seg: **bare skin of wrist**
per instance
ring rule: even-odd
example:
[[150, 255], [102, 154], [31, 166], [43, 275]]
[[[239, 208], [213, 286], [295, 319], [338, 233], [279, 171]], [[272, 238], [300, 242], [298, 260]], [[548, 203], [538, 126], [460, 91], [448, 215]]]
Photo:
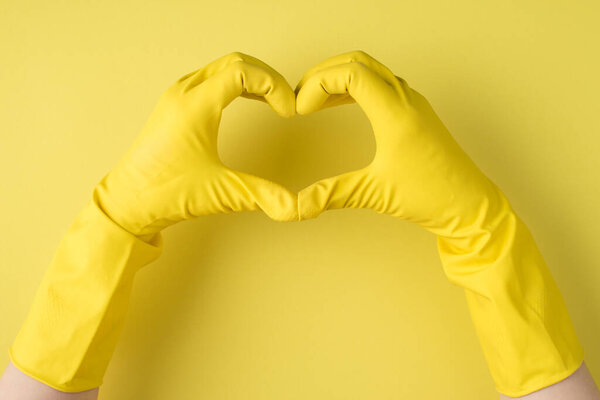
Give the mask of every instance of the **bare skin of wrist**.
[[500, 400], [520, 399], [531, 400], [600, 400], [600, 393], [584, 361], [581, 366], [571, 375], [563, 380], [545, 388], [521, 397], [510, 397], [500, 393]]
[[[98, 396], [98, 388], [76, 393], [65, 393], [50, 387], [24, 374], [10, 362], [0, 380], [0, 400], [18, 399], [35, 400], [96, 400]], [[533, 400], [600, 400], [600, 393], [586, 365], [582, 363], [581, 367], [566, 379], [536, 392], [518, 398], [510, 397], [500, 394], [500, 400], [520, 399]]]
[[98, 398], [98, 388], [76, 393], [68, 393], [57, 390], [25, 374], [18, 369], [10, 361], [0, 380], [0, 400], [95, 400]]

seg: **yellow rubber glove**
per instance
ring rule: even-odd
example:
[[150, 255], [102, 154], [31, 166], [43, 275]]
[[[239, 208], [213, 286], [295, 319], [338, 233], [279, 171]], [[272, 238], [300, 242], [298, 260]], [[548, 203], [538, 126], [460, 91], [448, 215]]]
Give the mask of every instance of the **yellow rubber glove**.
[[183, 77], [163, 94], [146, 125], [128, 152], [97, 187], [101, 204], [113, 219], [127, 230], [137, 235], [151, 235], [176, 222], [202, 215], [261, 209], [275, 221], [297, 221], [297, 195], [282, 186], [261, 178], [227, 168], [220, 161], [217, 151], [217, 137], [222, 111], [231, 101], [240, 96], [267, 102], [281, 117], [295, 116], [295, 95], [287, 81], [267, 64], [251, 56], [236, 52], [216, 60], [199, 70]]
[[102, 179], [95, 189], [91, 200], [78, 215], [61, 241], [35, 297], [30, 311], [9, 352], [12, 362], [24, 373], [56, 389], [67, 392], [77, 392], [99, 387], [123, 326], [135, 274], [140, 268], [159, 257], [163, 245], [161, 229], [178, 221], [205, 214], [261, 209], [275, 220], [298, 220], [296, 195], [282, 186], [257, 177], [228, 169], [221, 163], [217, 154], [217, 135], [222, 109], [239, 96], [265, 101], [280, 115], [287, 117], [295, 115], [295, 94], [282, 76], [261, 61], [240, 53], [234, 53], [217, 60], [197, 71], [185, 76], [165, 92], [140, 135], [115, 168]]
[[338, 55], [316, 65], [307, 72], [297, 86], [296, 106], [298, 114], [308, 114], [327, 107], [356, 101], [371, 122], [376, 142], [376, 154], [372, 162], [364, 168], [320, 181], [304, 189], [298, 194], [301, 219], [313, 218], [326, 209], [353, 208], [367, 208], [413, 222], [436, 234], [439, 253], [445, 274], [452, 283], [464, 288], [471, 315], [491, 373], [498, 391], [509, 396], [521, 396], [558, 382], [574, 372], [583, 363], [583, 350], [577, 338], [562, 297], [528, 229], [516, 214], [499, 188], [486, 177], [454, 140], [426, 99], [375, 59], [360, 51]]

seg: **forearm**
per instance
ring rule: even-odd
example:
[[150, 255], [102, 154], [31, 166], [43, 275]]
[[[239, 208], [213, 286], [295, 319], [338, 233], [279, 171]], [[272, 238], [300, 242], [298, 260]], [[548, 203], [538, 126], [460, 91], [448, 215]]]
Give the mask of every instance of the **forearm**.
[[565, 379], [561, 381], [540, 390], [521, 397], [509, 397], [500, 393], [500, 400], [518, 399], [535, 400], [561, 400], [565, 399], [574, 400], [600, 400], [600, 393], [587, 367], [584, 362], [575, 372]]

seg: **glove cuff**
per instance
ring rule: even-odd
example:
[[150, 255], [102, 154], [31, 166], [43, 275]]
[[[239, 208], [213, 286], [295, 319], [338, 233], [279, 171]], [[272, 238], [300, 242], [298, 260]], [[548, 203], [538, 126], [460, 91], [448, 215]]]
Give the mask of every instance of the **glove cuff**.
[[485, 229], [473, 229], [473, 236], [459, 239], [438, 236], [437, 240], [439, 253], [446, 276], [454, 284], [464, 288], [471, 316], [487, 362], [498, 392], [513, 397], [519, 397], [551, 385], [571, 375], [583, 363], [583, 349], [579, 342], [561, 294], [529, 230], [506, 202], [505, 212], [495, 215]]
[[142, 267], [159, 257], [162, 251], [163, 241], [159, 232], [147, 243], [119, 226], [103, 212], [95, 194], [78, 215], [61, 241], [36, 293], [32, 306], [9, 352], [13, 364], [24, 373], [58, 390], [66, 392], [78, 392], [101, 386], [103, 376], [113, 353], [124, 322], [135, 273]]

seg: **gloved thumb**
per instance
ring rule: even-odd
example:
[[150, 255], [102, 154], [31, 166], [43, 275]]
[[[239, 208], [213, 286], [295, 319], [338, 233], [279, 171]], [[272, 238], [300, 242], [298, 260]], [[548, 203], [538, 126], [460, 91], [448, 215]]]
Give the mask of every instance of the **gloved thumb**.
[[376, 192], [377, 186], [367, 167], [359, 170], [353, 171], [318, 181], [303, 189], [298, 194], [298, 211], [300, 220], [315, 218], [324, 211], [330, 209], [353, 208], [369, 208], [376, 209], [381, 198]]
[[230, 169], [226, 169], [220, 180], [220, 188], [219, 201], [223, 208], [222, 212], [232, 212], [261, 210], [267, 214], [270, 218], [276, 221], [298, 221], [297, 195], [293, 192], [283, 186], [265, 179], [253, 175]]

